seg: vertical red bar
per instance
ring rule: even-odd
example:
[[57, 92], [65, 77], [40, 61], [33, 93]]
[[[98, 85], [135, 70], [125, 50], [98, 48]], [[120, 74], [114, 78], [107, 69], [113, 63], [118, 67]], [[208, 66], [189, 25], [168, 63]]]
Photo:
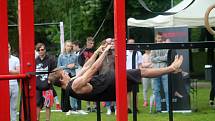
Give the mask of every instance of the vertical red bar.
[[[0, 56], [1, 57], [0, 62], [0, 75], [8, 74], [8, 24], [7, 7], [7, 0], [0, 0], [0, 37], [1, 37], [0, 41], [1, 45]], [[9, 97], [10, 99], [9, 92], [9, 84], [8, 80], [0, 80], [0, 87], [1, 91], [0, 102], [0, 121], [10, 121], [10, 102]]]
[[116, 96], [117, 114], [117, 121], [126, 121], [128, 120], [127, 111], [127, 90], [126, 71], [126, 41], [125, 20], [125, 0], [114, 0], [114, 23], [115, 49], [116, 53], [115, 57], [116, 67], [115, 65], [116, 71]]
[[[18, 18], [19, 24], [18, 22], [19, 28], [19, 41], [20, 55], [21, 73], [34, 72], [35, 72], [35, 66], [34, 47], [34, 14], [33, 0], [19, 0], [18, 3]], [[30, 117], [31, 121], [36, 121], [36, 80], [35, 75], [32, 79], [31, 77], [29, 81], [30, 82], [30, 86], [27, 86], [27, 82], [26, 80], [22, 80], [25, 84], [24, 89], [25, 87], [25, 92], [26, 97], [22, 97], [26, 99], [27, 105], [27, 111], [30, 115]], [[29, 89], [29, 94], [28, 91], [28, 87]], [[27, 103], [30, 102], [30, 104]]]

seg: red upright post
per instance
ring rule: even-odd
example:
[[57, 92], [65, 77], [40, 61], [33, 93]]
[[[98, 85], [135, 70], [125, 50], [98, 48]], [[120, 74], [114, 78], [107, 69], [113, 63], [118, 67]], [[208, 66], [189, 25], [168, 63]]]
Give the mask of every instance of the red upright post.
[[116, 71], [116, 96], [117, 114], [117, 121], [126, 121], [128, 120], [127, 113], [127, 90], [126, 71], [126, 40], [125, 21], [125, 0], [114, 0], [114, 23], [115, 49], [115, 57], [116, 67], [115, 65]]
[[[19, 39], [20, 57], [21, 73], [34, 72], [35, 72], [35, 66], [34, 47], [34, 14], [33, 0], [18, 0], [18, 8], [19, 34]], [[27, 102], [30, 100], [30, 104], [27, 103], [27, 112], [31, 115], [30, 116], [31, 121], [36, 121], [36, 80], [35, 76], [31, 78], [30, 78], [29, 82], [30, 82], [29, 86], [27, 85], [28, 83], [26, 80], [22, 80], [25, 84], [24, 89], [25, 87], [25, 93], [26, 97], [22, 97], [26, 99], [26, 103]], [[28, 90], [29, 88], [29, 92]]]
[[[8, 74], [8, 39], [8, 27], [7, 4], [7, 0], [0, 0], [0, 38], [1, 36], [0, 41], [1, 45], [0, 56], [1, 57], [0, 62], [0, 75]], [[0, 80], [0, 87], [1, 91], [0, 102], [0, 121], [10, 121], [10, 102], [9, 97], [10, 99], [9, 92], [9, 82], [5, 80]]]

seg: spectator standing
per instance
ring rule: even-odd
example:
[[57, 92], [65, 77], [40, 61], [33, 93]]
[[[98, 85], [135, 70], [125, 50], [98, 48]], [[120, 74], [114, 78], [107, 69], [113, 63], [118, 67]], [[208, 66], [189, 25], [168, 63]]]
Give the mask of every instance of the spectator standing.
[[[52, 85], [48, 84], [48, 74], [40, 74], [36, 75], [36, 91], [37, 115], [37, 121], [39, 121], [40, 117], [40, 111], [44, 106], [46, 109], [46, 121], [50, 121], [51, 112], [51, 108], [53, 104], [54, 100], [53, 98], [54, 98], [53, 94], [54, 92], [56, 93]], [[56, 68], [56, 63], [55, 59], [50, 56], [47, 54], [46, 53], [46, 48], [44, 43], [37, 43], [36, 48], [37, 53], [38, 51], [38, 56], [36, 59], [36, 72], [49, 72]]]
[[[16, 79], [12, 79], [14, 80], [9, 80], [10, 97], [10, 117], [11, 121], [16, 121], [17, 106], [18, 94], [19, 89], [18, 87], [18, 83]], [[18, 74], [20, 71], [20, 62], [18, 58], [12, 55], [11, 54], [11, 48], [10, 44], [8, 44], [9, 60], [9, 73], [12, 74]]]
[[[166, 106], [166, 110], [169, 111], [169, 104], [168, 87], [168, 76], [169, 75], [165, 74], [158, 77], [154, 78], [153, 79], [153, 95], [155, 95], [156, 108], [156, 112], [161, 112], [161, 98], [160, 94], [161, 82], [164, 90], [164, 91]], [[153, 65], [153, 68], [158, 68], [167, 67], [167, 61], [168, 49], [164, 49], [160, 50], [152, 50], [151, 53], [151, 57]], [[165, 41], [161, 32], [157, 32], [155, 36], [155, 42], [157, 43], [161, 43], [165, 42]]]
[[[114, 58], [115, 60], [114, 55], [114, 46], [109, 52], [109, 56], [107, 56], [103, 62], [102, 66], [100, 70], [100, 74], [104, 74], [105, 73], [111, 68], [115, 68], [115, 67], [114, 61], [115, 62]], [[116, 115], [116, 102], [114, 101], [107, 101], [103, 103], [105, 103], [105, 106], [107, 110], [106, 114], [108, 115], [112, 115], [111, 114], [114, 109]], [[108, 38], [104, 40], [103, 43], [108, 43], [114, 45], [114, 39], [110, 38]]]
[[[142, 61], [142, 53], [139, 51], [130, 50], [126, 50], [126, 69], [137, 69], [141, 67]], [[128, 113], [129, 113], [133, 112], [131, 110], [131, 90], [129, 90], [127, 95], [128, 107]], [[131, 44], [135, 43], [135, 40], [133, 39], [128, 39], [128, 42], [126, 43]], [[138, 93], [139, 89], [138, 85], [136, 86], [137, 90], [135, 90], [133, 91], [137, 91]]]
[[[78, 40], [71, 43], [73, 43], [73, 50], [78, 57], [79, 55], [81, 50], [79, 41]], [[78, 105], [77, 109], [80, 114], [89, 114], [83, 110], [82, 109], [81, 104], [81, 100], [77, 100], [77, 107]], [[76, 70], [76, 75], [78, 72], [81, 68], [81, 67], [78, 63], [78, 68]]]
[[[74, 77], [76, 74], [76, 70], [78, 67], [78, 58], [74, 51], [73, 53], [72, 46], [73, 48], [73, 46], [71, 41], [67, 40], [64, 45], [64, 48], [63, 53], [59, 55], [58, 60], [57, 66], [61, 68], [65, 68], [63, 69], [71, 76], [69, 77]], [[71, 109], [71, 111], [69, 110], [66, 114], [66, 115], [75, 114], [80, 114], [77, 111], [77, 99], [72, 97], [69, 97]]]
[[[79, 55], [78, 58], [78, 62], [81, 67], [83, 67], [84, 63], [93, 55], [94, 51], [94, 42], [93, 37], [87, 37], [86, 42], [86, 46], [81, 50]], [[96, 110], [96, 104], [94, 101], [94, 107], [91, 108], [90, 103], [90, 101], [87, 101], [87, 105], [86, 105], [87, 107], [87, 111], [91, 112], [95, 112]]]
[[[151, 80], [151, 78], [142, 78], [143, 92], [143, 100], [144, 98], [143, 106], [146, 107], [148, 106], [148, 102], [147, 97], [148, 87], [151, 82], [151, 86], [153, 90], [153, 84]], [[144, 52], [143, 57], [142, 67], [145, 68], [152, 68], [153, 65], [151, 61], [151, 51], [149, 50], [145, 50], [145, 54]]]

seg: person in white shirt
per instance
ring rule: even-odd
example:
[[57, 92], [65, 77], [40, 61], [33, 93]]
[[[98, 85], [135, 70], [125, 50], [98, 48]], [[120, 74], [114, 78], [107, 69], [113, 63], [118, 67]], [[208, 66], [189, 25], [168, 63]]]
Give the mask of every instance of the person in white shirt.
[[[142, 61], [142, 53], [139, 51], [130, 50], [126, 50], [126, 69], [139, 69], [141, 67]], [[128, 107], [128, 113], [131, 113], [131, 103], [130, 105], [131, 101], [131, 91], [130, 89], [127, 95]], [[127, 43], [130, 44], [136, 43], [135, 42], [135, 40], [133, 39], [128, 39]], [[133, 55], [135, 58], [135, 67], [132, 67], [132, 59]], [[139, 90], [138, 86], [137, 88], [137, 92]]]
[[[17, 106], [18, 94], [19, 89], [18, 87], [18, 83], [16, 79], [12, 79], [14, 80], [9, 80], [10, 94], [10, 117], [11, 121], [16, 121]], [[18, 58], [12, 55], [11, 54], [11, 48], [10, 44], [8, 44], [9, 60], [9, 74], [18, 74], [20, 71], [20, 62]]]

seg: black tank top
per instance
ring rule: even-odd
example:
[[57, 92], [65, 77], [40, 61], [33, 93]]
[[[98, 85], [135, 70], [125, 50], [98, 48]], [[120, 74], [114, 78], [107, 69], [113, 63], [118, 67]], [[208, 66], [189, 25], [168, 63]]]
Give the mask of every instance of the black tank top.
[[111, 101], [115, 100], [115, 79], [114, 72], [112, 71], [106, 72], [108, 73], [93, 76], [93, 77], [89, 83], [92, 85], [93, 89], [90, 93], [84, 94], [78, 94], [73, 91], [71, 87], [72, 84], [74, 80], [71, 80], [67, 86], [66, 90], [70, 96], [74, 97], [81, 100], [96, 101]]

